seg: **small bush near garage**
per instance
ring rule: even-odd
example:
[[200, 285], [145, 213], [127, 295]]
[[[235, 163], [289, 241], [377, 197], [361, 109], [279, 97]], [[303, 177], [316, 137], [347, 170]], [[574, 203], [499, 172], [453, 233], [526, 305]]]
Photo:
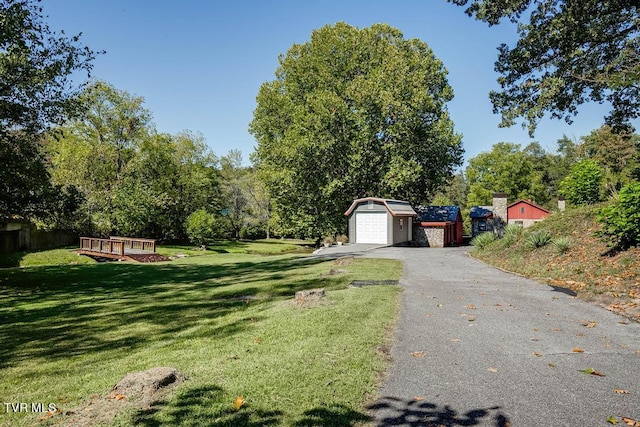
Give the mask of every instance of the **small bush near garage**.
[[501, 239], [502, 246], [505, 248], [509, 247], [514, 244], [522, 233], [522, 226], [515, 224], [510, 224], [505, 227], [503, 235]]
[[486, 232], [481, 234], [480, 234], [473, 238], [471, 242], [472, 245], [481, 250], [486, 248], [490, 244], [496, 240], [496, 236], [491, 232]]

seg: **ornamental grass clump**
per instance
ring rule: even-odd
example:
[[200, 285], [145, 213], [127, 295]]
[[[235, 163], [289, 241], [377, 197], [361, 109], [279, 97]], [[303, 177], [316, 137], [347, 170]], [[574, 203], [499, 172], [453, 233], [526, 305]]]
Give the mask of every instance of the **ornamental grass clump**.
[[485, 232], [478, 235], [472, 239], [471, 244], [475, 247], [481, 250], [487, 247], [488, 245], [496, 240], [494, 233], [490, 232]]
[[503, 235], [501, 240], [503, 248], [509, 247], [515, 243], [518, 238], [522, 233], [522, 226], [515, 224], [508, 224], [504, 229]]
[[549, 233], [545, 231], [538, 231], [530, 234], [527, 238], [528, 245], [533, 249], [540, 248], [545, 246], [551, 242], [551, 237]]
[[571, 247], [570, 240], [568, 237], [558, 237], [554, 239], [553, 238], [551, 242], [554, 248], [554, 251], [559, 254], [563, 254], [567, 252], [570, 248]]

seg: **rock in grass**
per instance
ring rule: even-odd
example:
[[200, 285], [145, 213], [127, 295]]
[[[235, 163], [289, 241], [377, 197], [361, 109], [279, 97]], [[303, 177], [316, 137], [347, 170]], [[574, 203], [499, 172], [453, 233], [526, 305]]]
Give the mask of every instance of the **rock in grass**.
[[316, 289], [311, 289], [307, 290], [297, 291], [295, 295], [295, 299], [298, 306], [302, 306], [306, 307], [311, 305], [315, 305], [321, 301], [326, 295], [325, 288], [318, 288]]

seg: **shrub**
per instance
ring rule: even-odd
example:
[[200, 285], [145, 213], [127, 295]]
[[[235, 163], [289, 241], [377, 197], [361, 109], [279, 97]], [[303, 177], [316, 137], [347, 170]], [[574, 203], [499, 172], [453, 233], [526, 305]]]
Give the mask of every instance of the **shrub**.
[[599, 210], [597, 220], [603, 224], [603, 230], [598, 234], [602, 237], [615, 249], [625, 250], [631, 247], [640, 245], [640, 182], [636, 182], [623, 187], [619, 192], [617, 200], [610, 205]]
[[567, 252], [570, 248], [571, 247], [569, 238], [567, 237], [558, 237], [554, 239], [551, 242], [554, 247], [555, 252], [559, 254], [563, 254]]
[[253, 240], [262, 239], [266, 238], [266, 230], [260, 225], [246, 225], [241, 228], [239, 234], [240, 239], [247, 240]]
[[494, 233], [490, 232], [485, 232], [476, 236], [471, 240], [471, 244], [477, 248], [481, 250], [487, 247], [488, 245], [496, 240]]
[[339, 243], [343, 243], [343, 244], [348, 242], [348, 237], [346, 235], [342, 234], [336, 237], [336, 241]]
[[518, 238], [522, 233], [522, 226], [515, 224], [509, 224], [504, 228], [503, 235], [501, 240], [503, 247], [510, 247]]
[[187, 236], [192, 243], [198, 245], [204, 245], [211, 242], [220, 235], [220, 226], [214, 214], [211, 213], [203, 209], [199, 209], [188, 216], [185, 222], [185, 229]]
[[571, 204], [578, 205], [592, 204], [601, 200], [602, 183], [604, 176], [602, 169], [593, 159], [587, 159], [574, 164], [570, 169], [569, 173], [560, 183], [560, 194], [564, 196]]
[[530, 234], [527, 238], [528, 245], [532, 248], [538, 248], [543, 247], [550, 243], [551, 237], [549, 233], [545, 231], [538, 231]]

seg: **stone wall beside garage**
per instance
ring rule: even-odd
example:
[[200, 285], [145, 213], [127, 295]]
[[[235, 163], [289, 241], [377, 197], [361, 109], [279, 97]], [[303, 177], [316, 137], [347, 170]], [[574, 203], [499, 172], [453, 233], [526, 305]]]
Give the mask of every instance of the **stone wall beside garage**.
[[427, 247], [435, 247], [440, 248], [444, 247], [444, 227], [428, 227], [414, 226], [413, 231], [413, 240], [418, 246]]

